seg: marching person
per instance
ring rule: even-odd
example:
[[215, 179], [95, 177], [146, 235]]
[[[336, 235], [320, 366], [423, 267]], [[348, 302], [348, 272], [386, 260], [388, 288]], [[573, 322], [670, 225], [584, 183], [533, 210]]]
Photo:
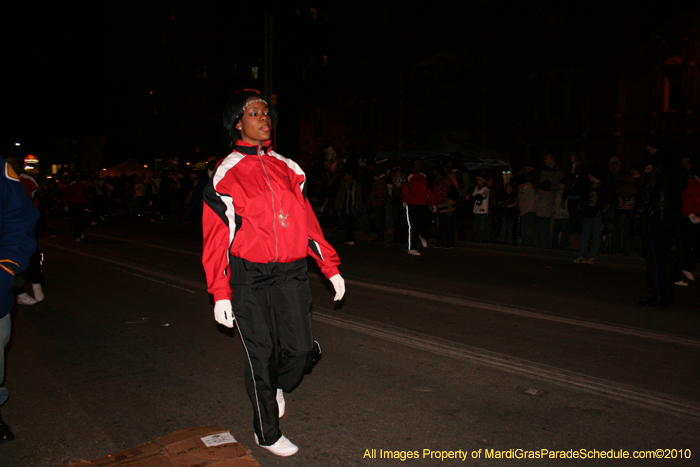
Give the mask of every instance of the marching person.
[[421, 254], [416, 248], [419, 242], [424, 249], [428, 246], [427, 239], [429, 238], [432, 226], [431, 221], [431, 212], [437, 212], [434, 195], [428, 184], [427, 178], [425, 174], [421, 172], [423, 165], [420, 159], [416, 159], [413, 165], [413, 170], [407, 177], [402, 189], [403, 203], [403, 207], [405, 208], [408, 222], [408, 254], [415, 256], [420, 256]]
[[675, 247], [682, 208], [682, 193], [685, 189], [688, 180], [679, 158], [672, 149], [670, 141], [664, 132], [655, 132], [650, 135], [647, 147], [649, 154], [649, 164], [645, 170], [647, 175], [645, 184], [635, 201], [635, 225], [641, 227], [647, 271], [647, 287], [651, 297], [638, 303], [644, 306], [658, 306], [671, 305], [675, 303], [674, 284], [674, 269], [676, 265]]
[[82, 174], [77, 170], [72, 176], [68, 184], [65, 188], [64, 197], [64, 208], [68, 213], [73, 237], [76, 242], [82, 242], [84, 239], [84, 233], [87, 223], [87, 212], [89, 200], [89, 185], [82, 180]]
[[306, 195], [306, 177], [298, 164], [274, 152], [270, 145], [270, 134], [277, 122], [277, 111], [256, 92], [247, 90], [237, 93], [229, 102], [224, 113], [224, 123], [233, 151], [219, 163], [204, 193], [203, 219], [203, 261], [209, 292], [214, 296], [216, 321], [230, 328], [236, 323], [246, 354], [246, 388], [253, 406], [255, 442], [275, 455], [288, 456], [295, 454], [299, 449], [280, 432], [278, 419], [286, 413], [283, 393], [293, 391], [319, 358], [321, 350], [313, 335], [310, 316], [311, 296], [307, 273], [306, 255], [311, 255], [334, 287], [336, 301], [342, 300], [345, 290], [344, 281], [338, 272], [339, 258], [325, 239]]
[[[30, 256], [36, 251], [37, 247], [35, 232], [36, 223], [39, 217], [39, 213], [21, 184], [20, 179], [12, 168], [4, 159], [0, 159], [3, 172], [0, 176], [0, 407], [4, 404], [10, 395], [3, 385], [5, 364], [4, 357], [4, 350], [10, 339], [11, 325], [10, 312], [14, 302], [13, 285], [14, 276], [24, 270], [28, 265]], [[14, 435], [10, 427], [0, 418], [0, 443], [13, 440]]]

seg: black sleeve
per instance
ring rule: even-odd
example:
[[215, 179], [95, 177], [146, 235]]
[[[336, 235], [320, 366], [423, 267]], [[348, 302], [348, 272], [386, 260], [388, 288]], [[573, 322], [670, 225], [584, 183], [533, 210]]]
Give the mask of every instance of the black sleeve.
[[638, 193], [635, 198], [635, 211], [634, 215], [635, 219], [640, 219], [646, 212], [647, 214], [655, 193], [657, 192], [660, 181], [660, 171], [657, 169], [653, 169], [648, 175], [643, 188]]

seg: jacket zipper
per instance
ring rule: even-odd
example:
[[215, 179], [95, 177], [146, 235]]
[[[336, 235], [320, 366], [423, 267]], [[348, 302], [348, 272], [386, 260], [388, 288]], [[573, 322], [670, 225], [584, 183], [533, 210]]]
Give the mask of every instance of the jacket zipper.
[[276, 230], [276, 221], [277, 217], [275, 211], [275, 194], [272, 188], [270, 179], [266, 171], [265, 165], [262, 159], [262, 146], [258, 146], [258, 156], [261, 163], [262, 168], [267, 180], [268, 186], [271, 192], [272, 200], [272, 214], [273, 230], [275, 237], [275, 249], [276, 255], [274, 263], [275, 261], [276, 263], [279, 257], [278, 246], [278, 238]]

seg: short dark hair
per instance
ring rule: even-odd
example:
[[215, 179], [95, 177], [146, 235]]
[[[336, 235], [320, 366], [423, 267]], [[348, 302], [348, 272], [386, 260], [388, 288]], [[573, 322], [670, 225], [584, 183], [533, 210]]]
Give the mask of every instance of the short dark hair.
[[250, 97], [254, 97], [262, 99], [267, 103], [269, 110], [269, 114], [271, 122], [271, 127], [274, 128], [278, 121], [278, 114], [276, 109], [268, 100], [263, 98], [258, 92], [250, 90], [244, 90], [236, 93], [228, 102], [224, 111], [223, 118], [223, 123], [231, 149], [241, 137], [240, 131], [236, 129], [236, 125], [243, 115], [244, 108], [246, 103]]

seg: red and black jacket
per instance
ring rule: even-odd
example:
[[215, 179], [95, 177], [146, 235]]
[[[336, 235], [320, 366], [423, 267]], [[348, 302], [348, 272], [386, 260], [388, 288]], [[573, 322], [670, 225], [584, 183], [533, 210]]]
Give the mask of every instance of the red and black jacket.
[[306, 177], [298, 164], [272, 151], [268, 141], [264, 146], [254, 146], [239, 140], [232, 153], [220, 162], [204, 192], [203, 225], [203, 264], [207, 278], [208, 290], [214, 297], [214, 301], [231, 299], [229, 256], [242, 258], [255, 263], [290, 263], [311, 255], [318, 263], [324, 275], [328, 278], [338, 274], [339, 259], [336, 252], [325, 239], [314, 212], [306, 196]]
[[418, 172], [413, 172], [408, 175], [406, 182], [404, 184], [402, 192], [403, 202], [412, 205], [436, 205], [434, 194], [429, 187], [427, 178], [425, 174]]

